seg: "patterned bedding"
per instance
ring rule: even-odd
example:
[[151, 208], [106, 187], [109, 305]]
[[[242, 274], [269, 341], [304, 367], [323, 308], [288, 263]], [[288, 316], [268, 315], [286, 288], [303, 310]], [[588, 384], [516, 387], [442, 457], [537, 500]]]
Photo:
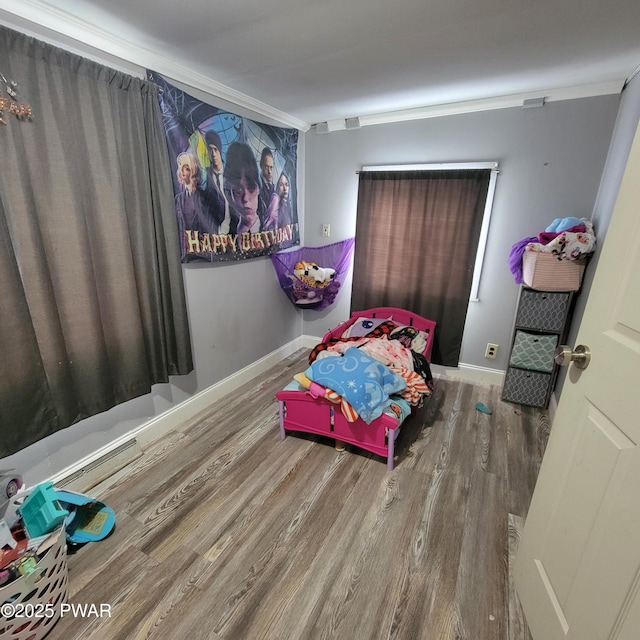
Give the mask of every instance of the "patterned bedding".
[[[410, 347], [416, 343], [424, 349], [426, 342], [426, 333], [386, 320], [377, 322], [366, 319], [359, 322], [369, 332], [355, 331], [353, 324], [339, 337], [318, 344], [312, 351], [309, 358], [311, 366], [305, 372], [306, 379], [322, 386], [331, 392], [324, 396], [341, 406], [342, 413], [352, 423], [359, 417], [368, 425], [396, 402], [401, 407], [400, 399], [412, 407], [420, 407], [433, 388], [433, 380], [428, 362], [425, 356]], [[309, 389], [308, 382], [299, 378], [302, 387]]]

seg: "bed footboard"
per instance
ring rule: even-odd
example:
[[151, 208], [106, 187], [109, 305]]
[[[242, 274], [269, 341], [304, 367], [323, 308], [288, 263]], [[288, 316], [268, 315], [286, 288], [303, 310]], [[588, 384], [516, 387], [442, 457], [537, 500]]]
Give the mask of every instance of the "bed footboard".
[[387, 458], [387, 468], [393, 470], [395, 440], [399, 431], [399, 424], [396, 418], [384, 414], [370, 424], [366, 424], [363, 420], [359, 419], [351, 423], [343, 416], [338, 406], [323, 398], [316, 398], [306, 391], [285, 390], [275, 393], [279, 403], [280, 423], [280, 434], [283, 439], [288, 431], [308, 432], [333, 438]]
[[281, 436], [286, 437], [286, 430], [308, 432], [333, 437], [332, 424], [332, 408], [327, 400], [312, 397], [309, 393], [302, 391], [284, 390], [276, 393], [276, 397], [279, 401]]

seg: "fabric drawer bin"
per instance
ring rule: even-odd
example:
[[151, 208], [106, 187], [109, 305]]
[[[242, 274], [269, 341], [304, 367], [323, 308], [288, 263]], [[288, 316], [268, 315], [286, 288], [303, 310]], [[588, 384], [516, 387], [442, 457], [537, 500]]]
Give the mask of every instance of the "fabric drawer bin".
[[517, 330], [512, 349], [509, 365], [513, 366], [536, 371], [549, 372], [553, 371], [555, 350], [558, 342], [558, 336], [554, 334], [549, 335], [528, 333], [523, 331]]
[[526, 251], [523, 254], [523, 282], [531, 288], [544, 291], [577, 291], [580, 287], [586, 263], [586, 258], [580, 258], [576, 260], [559, 259], [553, 253]]
[[502, 397], [504, 401], [542, 408], [546, 408], [551, 390], [552, 374], [544, 373], [509, 367], [506, 374]]
[[529, 289], [522, 289], [515, 324], [519, 327], [535, 330], [555, 332], [560, 333], [563, 329], [572, 293], [540, 292]]

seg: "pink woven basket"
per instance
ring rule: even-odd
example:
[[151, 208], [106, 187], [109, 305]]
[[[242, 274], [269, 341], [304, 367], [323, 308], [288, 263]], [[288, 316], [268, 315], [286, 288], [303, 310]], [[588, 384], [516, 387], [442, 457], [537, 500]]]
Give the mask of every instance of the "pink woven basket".
[[554, 254], [543, 252], [525, 251], [523, 255], [523, 281], [525, 285], [535, 290], [548, 291], [575, 291], [580, 288], [587, 258], [581, 258], [577, 260], [558, 259]]

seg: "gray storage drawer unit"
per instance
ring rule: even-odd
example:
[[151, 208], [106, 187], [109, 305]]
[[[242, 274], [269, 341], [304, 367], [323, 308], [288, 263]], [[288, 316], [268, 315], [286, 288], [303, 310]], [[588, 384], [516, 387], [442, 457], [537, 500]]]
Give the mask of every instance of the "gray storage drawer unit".
[[550, 292], [534, 290], [523, 286], [520, 291], [509, 360], [502, 395], [503, 400], [520, 404], [542, 408], [547, 408], [557, 375], [557, 366], [554, 360], [555, 347], [563, 341], [566, 336], [573, 298], [573, 292]]

